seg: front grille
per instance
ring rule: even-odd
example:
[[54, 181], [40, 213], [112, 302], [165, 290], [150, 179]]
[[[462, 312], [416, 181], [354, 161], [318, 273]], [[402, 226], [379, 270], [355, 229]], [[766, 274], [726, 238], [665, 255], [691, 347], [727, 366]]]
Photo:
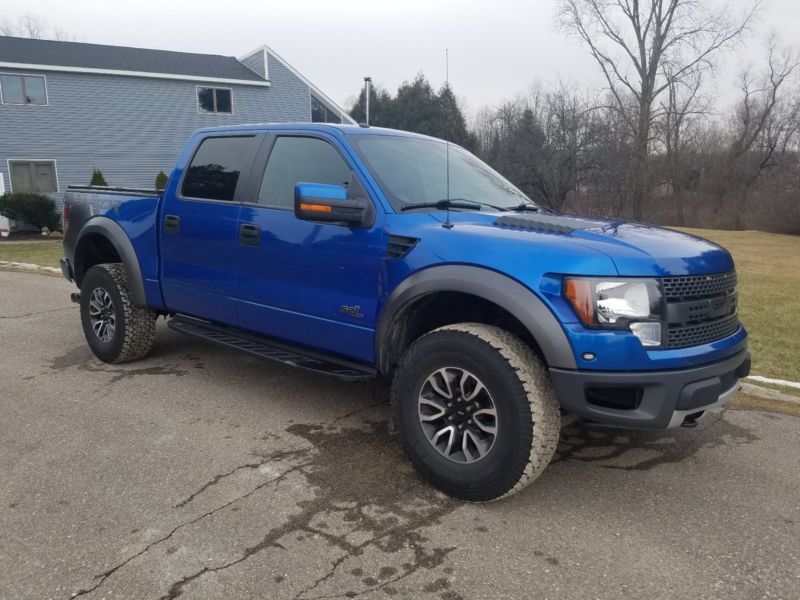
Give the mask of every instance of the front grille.
[[717, 274], [696, 276], [667, 277], [661, 279], [662, 288], [667, 302], [688, 300], [692, 299], [705, 298], [717, 295], [722, 295], [734, 291], [737, 285], [737, 276], [735, 271]]
[[735, 271], [725, 273], [697, 276], [667, 277], [660, 280], [666, 304], [667, 321], [665, 338], [662, 348], [682, 348], [706, 344], [726, 337], [735, 333], [739, 326], [737, 299], [737, 279]]
[[705, 344], [718, 340], [733, 334], [738, 328], [738, 315], [734, 314], [733, 315], [709, 322], [685, 326], [674, 326], [670, 324], [668, 327], [667, 340], [665, 347], [674, 348], [680, 348]]

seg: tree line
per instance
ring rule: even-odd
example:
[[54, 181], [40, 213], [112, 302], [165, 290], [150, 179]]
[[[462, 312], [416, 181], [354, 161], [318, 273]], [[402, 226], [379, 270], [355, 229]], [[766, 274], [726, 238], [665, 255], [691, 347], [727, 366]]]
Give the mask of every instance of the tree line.
[[[736, 16], [730, 8], [696, 0], [559, 0], [558, 23], [584, 46], [604, 78], [602, 89], [585, 90], [562, 83], [549, 86], [539, 85], [500, 105], [480, 108], [470, 119], [448, 84], [435, 90], [422, 74], [402, 84], [394, 94], [379, 86], [371, 88], [370, 124], [408, 130], [449, 140], [474, 152], [535, 200], [562, 211], [623, 217], [661, 224], [800, 233], [800, 61], [796, 52], [768, 39], [761, 63], [741, 69], [735, 93], [728, 96], [724, 105], [713, 97], [715, 68], [746, 35], [759, 9], [758, 1]], [[365, 119], [363, 89], [349, 112], [359, 123]]]

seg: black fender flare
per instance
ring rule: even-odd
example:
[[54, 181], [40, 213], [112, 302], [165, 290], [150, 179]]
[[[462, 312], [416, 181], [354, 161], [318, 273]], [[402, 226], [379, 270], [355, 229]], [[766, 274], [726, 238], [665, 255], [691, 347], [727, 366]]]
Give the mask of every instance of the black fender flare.
[[415, 273], [400, 283], [392, 292], [382, 307], [376, 333], [376, 361], [380, 371], [386, 373], [389, 369], [392, 324], [398, 314], [409, 304], [425, 295], [437, 292], [461, 292], [480, 297], [499, 306], [511, 314], [525, 326], [539, 346], [549, 367], [574, 370], [577, 366], [570, 344], [557, 318], [538, 296], [528, 288], [507, 276], [485, 268], [466, 265], [442, 265], [428, 268]]
[[[120, 257], [127, 276], [129, 286], [134, 304], [141, 307], [147, 306], [143, 280], [137, 255], [127, 234], [117, 222], [105, 216], [98, 216], [92, 218], [84, 224], [79, 233], [75, 245], [75, 267], [77, 272], [78, 250], [85, 236], [91, 234], [97, 234], [102, 236], [110, 242]], [[80, 286], [80, 280], [75, 282]]]

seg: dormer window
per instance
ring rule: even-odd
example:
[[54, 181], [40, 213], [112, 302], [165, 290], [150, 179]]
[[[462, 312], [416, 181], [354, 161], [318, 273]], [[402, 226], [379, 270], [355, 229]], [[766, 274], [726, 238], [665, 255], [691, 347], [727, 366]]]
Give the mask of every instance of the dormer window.
[[13, 105], [47, 105], [47, 98], [45, 76], [31, 75], [0, 74], [0, 97], [2, 100], [2, 104]]

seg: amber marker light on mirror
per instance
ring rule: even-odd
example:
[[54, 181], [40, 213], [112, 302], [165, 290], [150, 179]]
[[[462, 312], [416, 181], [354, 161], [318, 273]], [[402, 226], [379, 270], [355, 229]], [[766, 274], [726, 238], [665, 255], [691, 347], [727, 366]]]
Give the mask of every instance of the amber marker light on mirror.
[[319, 212], [324, 212], [328, 213], [332, 212], [332, 206], [313, 204], [300, 204], [300, 209], [304, 211]]

